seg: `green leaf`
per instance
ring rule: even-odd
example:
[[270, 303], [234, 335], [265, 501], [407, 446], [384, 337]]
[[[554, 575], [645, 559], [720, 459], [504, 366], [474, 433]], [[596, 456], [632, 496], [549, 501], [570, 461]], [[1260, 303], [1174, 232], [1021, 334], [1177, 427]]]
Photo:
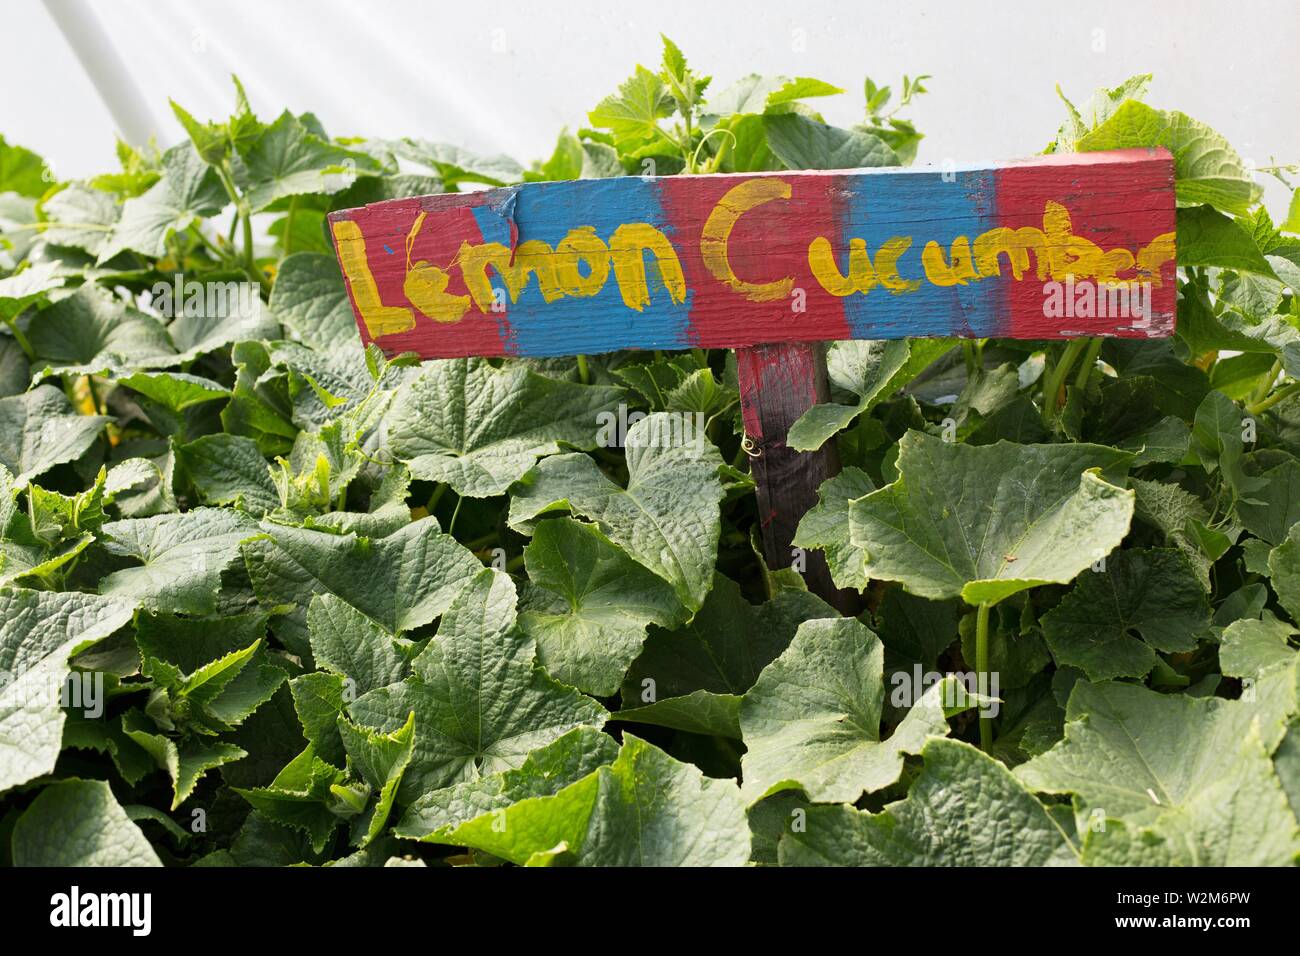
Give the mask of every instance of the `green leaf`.
[[1260, 485], [1252, 489], [1250, 498], [1236, 502], [1236, 513], [1245, 529], [1272, 545], [1280, 544], [1300, 518], [1300, 461], [1290, 459], [1260, 474]]
[[1290, 639], [1300, 633], [1296, 628], [1268, 614], [1262, 619], [1244, 619], [1235, 621], [1225, 628], [1219, 655], [1222, 669], [1227, 675], [1256, 680], [1275, 668], [1295, 668], [1297, 651], [1290, 646]]
[[1300, 828], [1255, 727], [1245, 741], [1237, 744], [1239, 764], [1231, 777], [1217, 780], [1185, 804], [1162, 813], [1151, 823], [1123, 820], [1107, 820], [1104, 828], [1089, 829], [1084, 835], [1082, 861], [1089, 866], [1161, 866], [1246, 867], [1294, 865], [1295, 856], [1300, 850]]
[[1023, 866], [1072, 865], [1075, 851], [1046, 810], [1001, 764], [962, 741], [931, 738], [921, 752], [926, 766], [905, 798], [872, 815], [846, 806], [809, 807], [803, 830], [788, 830], [779, 841], [779, 861], [786, 866]]
[[230, 390], [210, 379], [181, 372], [167, 371], [163, 372], [139, 372], [115, 379], [119, 384], [124, 385], [175, 413], [179, 413], [197, 405], [230, 397]]
[[607, 733], [588, 727], [577, 727], [550, 743], [531, 752], [520, 767], [502, 771], [429, 792], [413, 803], [393, 831], [397, 836], [429, 842], [457, 844], [456, 830], [461, 825], [484, 815], [499, 811], [525, 800], [551, 796], [612, 762], [618, 754], [618, 745]]
[[[1224, 308], [1243, 316], [1252, 324], [1268, 320], [1281, 309], [1287, 286], [1280, 280], [1249, 272], [1236, 272], [1224, 271], [1218, 277], [1217, 298]], [[1291, 264], [1287, 260], [1276, 257], [1264, 256], [1265, 260], [1279, 277], [1285, 274], [1282, 270]]]
[[360, 776], [375, 794], [374, 800], [353, 825], [354, 845], [365, 847], [381, 834], [392, 810], [398, 787], [413, 755], [415, 715], [412, 711], [404, 725], [390, 735], [353, 724], [341, 715], [338, 719], [338, 727], [351, 769]]
[[1257, 274], [1277, 280], [1275, 272], [1256, 244], [1250, 233], [1237, 222], [1209, 206], [1197, 206], [1179, 210], [1177, 214], [1177, 246], [1179, 267], [1212, 266]]
[[1198, 357], [1209, 351], [1230, 349], [1271, 355], [1281, 360], [1287, 373], [1295, 377], [1300, 376], [1300, 332], [1280, 316], [1253, 322], [1237, 312], [1226, 310], [1216, 315], [1204, 288], [1187, 284], [1179, 297], [1177, 335], [1191, 354]]
[[704, 109], [705, 116], [716, 117], [750, 114], [762, 114], [774, 107], [792, 103], [800, 99], [839, 94], [845, 90], [819, 80], [805, 77], [791, 78], [777, 75], [769, 76], [750, 74], [743, 77], [710, 99]]
[[869, 132], [832, 127], [797, 113], [767, 114], [763, 120], [769, 148], [788, 169], [845, 169], [899, 165], [898, 155], [882, 140]]
[[203, 355], [226, 350], [235, 342], [259, 339], [278, 339], [281, 335], [280, 327], [268, 310], [263, 308], [259, 290], [248, 283], [224, 282], [208, 283], [209, 297], [202, 307], [194, 310], [173, 305], [177, 316], [168, 324], [168, 333], [179, 352], [172, 361], [178, 364], [188, 363]]
[[65, 367], [74, 372], [87, 373], [170, 364], [175, 358], [175, 351], [165, 328], [157, 320], [130, 306], [101, 287], [87, 284], [72, 295], [54, 304], [34, 317], [28, 332], [37, 363], [45, 362], [58, 372]]
[[225, 124], [200, 122], [186, 110], [173, 100], [169, 100], [172, 112], [185, 130], [199, 156], [209, 165], [218, 166], [228, 157], [230, 150], [230, 142]]
[[[940, 656], [959, 636], [961, 605], [956, 600], [933, 601], [911, 595], [899, 587], [887, 588], [876, 612], [875, 628], [885, 646], [886, 675], [901, 671], [912, 671], [919, 664], [923, 673], [937, 670]], [[997, 637], [990, 634], [991, 658], [997, 647]]]
[[800, 522], [792, 542], [795, 547], [820, 549], [824, 551], [834, 584], [838, 587], [862, 591], [869, 582], [864, 570], [866, 553], [850, 541], [849, 509], [851, 500], [861, 498], [877, 489], [866, 473], [849, 465], [837, 475], [823, 482], [818, 490], [818, 504], [807, 511]]
[[601, 531], [635, 560], [672, 584], [680, 602], [692, 612], [699, 609], [712, 583], [720, 525], [718, 508], [724, 492], [717, 476], [721, 456], [690, 418], [658, 412], [636, 423], [626, 436], [628, 480], [626, 491], [608, 478], [590, 457], [578, 454], [558, 455], [545, 459], [513, 495], [508, 519], [511, 526], [524, 531], [539, 514], [564, 508], [597, 523]]
[[333, 798], [332, 788], [345, 782], [346, 774], [317, 757], [310, 746], [301, 755], [285, 767], [268, 787], [232, 789], [272, 822], [306, 834], [314, 851], [320, 853], [342, 819], [331, 810]]
[[391, 452], [405, 462], [416, 479], [446, 482], [461, 496], [486, 497], [501, 494], [543, 457], [560, 451], [560, 442], [582, 450], [596, 447], [602, 417], [612, 415], [623, 392], [614, 388], [579, 385], [538, 375], [517, 364], [496, 368], [483, 359], [437, 361], [424, 367], [420, 376], [400, 388], [388, 419]]
[[441, 533], [436, 519], [429, 517], [411, 523], [387, 537], [372, 539], [354, 535], [263, 523], [264, 534], [243, 544], [245, 562], [259, 601], [268, 608], [292, 603], [297, 609], [276, 621], [276, 635], [300, 653], [309, 647], [306, 613], [313, 595], [333, 593], [394, 635], [429, 623], [445, 611], [468, 578], [482, 567], [477, 560], [452, 537]]
[[541, 167], [539, 178], [546, 181], [574, 180], [582, 177], [585, 154], [582, 142], [565, 128], [560, 133], [551, 156]]
[[105, 485], [105, 500], [115, 506], [122, 517], [147, 517], [162, 512], [171, 512], [177, 509], [173, 486], [174, 478], [175, 455], [170, 445], [165, 453], [156, 459], [133, 457], [120, 462], [109, 469]]
[[195, 672], [204, 666], [235, 651], [243, 651], [265, 636], [269, 615], [257, 611], [210, 617], [187, 617], [169, 613], [141, 611], [136, 616], [136, 644], [143, 655], [172, 664], [186, 674]]
[[411, 138], [406, 138], [393, 144], [395, 151], [399, 157], [421, 164], [436, 171], [442, 180], [444, 191], [454, 191], [459, 183], [470, 182], [500, 187], [519, 182], [523, 179], [523, 169], [516, 161], [505, 155], [482, 156], [457, 146]]
[[198, 782], [207, 771], [247, 756], [247, 752], [238, 746], [222, 742], [210, 742], [191, 737], [178, 742], [158, 733], [145, 716], [138, 711], [132, 710], [123, 715], [123, 727], [125, 735], [148, 753], [158, 767], [168, 772], [173, 784], [173, 798], [169, 809], [176, 810], [191, 795]]
[[64, 751], [71, 749], [89, 750], [108, 755], [119, 776], [133, 787], [156, 769], [153, 758], [129, 738], [123, 731], [121, 715], [114, 719], [91, 717], [75, 711], [66, 712], [62, 736], [62, 747]]
[[328, 349], [352, 342], [357, 334], [357, 323], [349, 301], [337, 260], [334, 256], [313, 252], [299, 252], [285, 258], [279, 268], [269, 304], [273, 316], [292, 332], [295, 337], [311, 348]]
[[130, 600], [150, 609], [196, 614], [211, 614], [215, 609], [223, 571], [238, 558], [240, 541], [258, 532], [257, 524], [239, 512], [199, 507], [185, 514], [160, 515], [150, 518], [120, 520], [102, 526], [110, 553], [139, 560], [142, 566], [126, 568], [108, 575], [100, 583], [100, 594]]
[[788, 649], [764, 670], [741, 704], [740, 724], [747, 751], [742, 760], [743, 793], [748, 804], [785, 789], [801, 789], [815, 802], [854, 802], [865, 792], [877, 791], [899, 780], [905, 753], [918, 753], [926, 737], [946, 735], [944, 694], [957, 701], [955, 685], [945, 680], [923, 694], [888, 740], [881, 741], [881, 718], [885, 695], [883, 676], [884, 649], [875, 633], [854, 619], [843, 618], [802, 623]]
[[713, 95], [704, 106], [705, 115], [711, 117], [723, 117], [748, 114], [760, 115], [765, 112], [769, 96], [786, 84], [787, 78], [779, 76], [764, 76], [757, 74], [750, 74], [735, 81], [729, 86]]
[[78, 459], [90, 448], [109, 419], [101, 416], [87, 416], [75, 414], [71, 404], [62, 391], [50, 385], [41, 385], [24, 394], [0, 399], [0, 463], [12, 474], [15, 485], [21, 486], [57, 465]]
[[1016, 445], [1006, 442], [974, 448], [910, 430], [899, 442], [899, 480], [850, 504], [851, 542], [868, 554], [864, 571], [869, 578], [900, 581], [912, 594], [939, 599], [961, 596], [968, 604], [991, 603], [1041, 583], [1066, 583], [1117, 545], [1128, 531], [1135, 496], [1103, 478], [1123, 474], [1129, 455], [1097, 445]]
[[848, 427], [860, 416], [907, 384], [951, 347], [950, 340], [936, 339], [902, 340], [836, 342], [830, 348], [827, 359], [828, 370], [832, 383], [857, 395], [860, 401], [855, 405], [819, 404], [809, 408], [791, 427], [786, 440], [790, 447], [802, 451], [815, 451], [838, 431]]
[[[174, 647], [159, 647], [155, 638], [140, 638], [141, 672], [153, 681], [155, 690], [145, 710], [161, 728], [211, 736], [234, 730], [260, 706], [270, 700], [288, 675], [268, 657], [259, 637], [242, 646], [231, 639], [213, 647], [210, 641], [196, 642], [212, 655], [196, 667], [193, 653], [176, 654]], [[259, 635], [265, 630], [265, 616], [254, 615], [252, 632]], [[236, 618], [229, 637], [238, 637], [240, 618]]]
[[603, 99], [587, 116], [593, 126], [611, 131], [620, 152], [631, 153], [647, 146], [662, 147], [670, 154], [679, 151], [659, 127], [659, 120], [670, 116], [674, 109], [674, 99], [656, 74], [639, 65], [633, 75], [620, 86], [618, 92]]
[[[707, 778], [694, 766], [676, 761], [661, 750], [627, 733], [623, 744], [616, 759], [550, 795], [526, 796], [509, 806], [496, 806], [462, 824], [456, 817], [468, 811], [461, 804], [451, 806], [450, 832], [434, 831], [425, 838], [472, 847], [521, 865], [563, 846], [566, 861], [579, 866], [741, 866], [750, 856], [749, 830], [738, 790], [733, 781]], [[560, 774], [570, 776], [583, 759], [589, 764], [604, 757], [603, 753], [564, 755], [557, 753], [546, 760]], [[539, 765], [529, 776], [546, 771]]]
[[1135, 513], [1139, 520], [1161, 532], [1165, 543], [1180, 550], [1193, 566], [1204, 590], [1210, 591], [1209, 572], [1211, 563], [1187, 529], [1194, 523], [1203, 523], [1209, 520], [1209, 514], [1201, 500], [1175, 484], [1131, 478], [1129, 483], [1136, 495]]
[[[72, 495], [65, 495], [45, 489], [33, 484], [27, 487], [28, 505], [27, 531], [42, 542], [56, 542], [63, 539], [75, 538], [85, 532], [97, 532], [105, 521], [104, 504], [104, 492], [107, 474], [102, 466], [90, 488]], [[8, 503], [0, 503], [0, 526], [9, 524], [5, 514]], [[0, 489], [8, 482], [9, 474], [0, 469]]]
[[667, 411], [670, 396], [684, 386], [692, 375], [703, 370], [692, 353], [670, 357], [657, 357], [648, 362], [623, 365], [612, 370], [614, 377], [634, 390], [644, 398], [651, 411]]
[[743, 598], [739, 585], [719, 573], [701, 609], [685, 627], [671, 631], [653, 627], [642, 651], [626, 675], [622, 689], [623, 709], [617, 714], [619, 720], [659, 725], [694, 732], [740, 739], [740, 698], [752, 687], [763, 669], [786, 649], [800, 624], [810, 619], [835, 617], [837, 613], [818, 597], [802, 589], [780, 589], [768, 603], [753, 605]]
[[1278, 230], [1295, 234], [1300, 234], [1300, 188], [1293, 191], [1287, 217], [1284, 222], [1279, 225]]
[[[66, 711], [60, 706], [60, 692], [70, 671], [68, 659], [74, 653], [108, 637], [131, 620], [132, 607], [129, 603], [78, 592], [52, 592], [0, 587], [0, 669], [8, 678], [0, 696], [0, 792], [53, 771], [59, 752]], [[86, 698], [82, 709], [91, 714], [96, 703], [102, 707], [103, 701]]]
[[236, 165], [236, 180], [246, 193], [252, 212], [262, 211], [278, 200], [299, 195], [339, 192], [351, 186], [359, 171], [378, 169], [377, 163], [368, 155], [329, 143], [307, 128], [300, 119], [286, 110], [249, 145], [239, 151], [241, 163]]
[[1210, 610], [1206, 596], [1186, 558], [1174, 550], [1156, 549], [1148, 550], [1118, 550], [1106, 558], [1103, 570], [1082, 573], [1061, 603], [1042, 618], [1043, 633], [1058, 666], [1081, 668], [1090, 680], [1145, 676], [1157, 662], [1156, 650], [1169, 653], [1193, 651], [1198, 640], [1211, 639]]
[[[1286, 717], [1249, 702], [1159, 694], [1134, 684], [1078, 682], [1069, 699], [1064, 741], [1015, 770], [1025, 784], [1044, 793], [1075, 793], [1085, 814], [1097, 809], [1106, 819], [1109, 834], [1112, 819], [1123, 820], [1127, 828], [1148, 828], [1155, 832], [1142, 840], [1148, 845], [1162, 839], [1178, 845], [1173, 856], [1182, 863], [1220, 865], [1237, 860], [1285, 862], [1300, 848], [1294, 820], [1274, 776], [1272, 785], [1260, 786], [1274, 774], [1267, 755], [1286, 731]], [[1261, 842], [1254, 842], [1261, 820], [1272, 832]], [[1290, 675], [1290, 703], [1294, 709], [1294, 673]]]
[[109, 193], [78, 184], [71, 184], [39, 204], [46, 221], [43, 237], [49, 243], [82, 249], [97, 257], [107, 246], [120, 214], [120, 203]]
[[1261, 197], [1263, 191], [1255, 182], [1251, 171], [1225, 138], [1204, 124], [1178, 111], [1167, 113], [1169, 121], [1164, 143], [1175, 156], [1175, 192], [1180, 205], [1208, 203], [1225, 212], [1241, 215]]
[[124, 250], [131, 250], [159, 259], [166, 254], [166, 241], [169, 236], [186, 229], [198, 219], [214, 216], [228, 204], [229, 199], [215, 171], [200, 157], [191, 144], [187, 143], [168, 149], [162, 159], [163, 176], [146, 193], [124, 201], [121, 214], [98, 258], [102, 264]]
[[700, 76], [690, 69], [679, 47], [665, 35], [661, 34], [663, 45], [663, 65], [661, 76], [669, 86], [678, 110], [683, 116], [690, 115], [697, 107], [712, 78], [705, 76]]
[[1059, 131], [1056, 141], [1048, 152], [1067, 152], [1081, 149], [1077, 142], [1088, 132], [1095, 129], [1112, 117], [1119, 108], [1131, 100], [1141, 100], [1153, 78], [1152, 74], [1138, 74], [1129, 78], [1114, 88], [1098, 88], [1080, 108], [1076, 108], [1064, 95], [1058, 85], [1056, 92], [1069, 111], [1069, 118]]
[[710, 368], [702, 368], [693, 372], [679, 385], [670, 391], [665, 399], [665, 410], [674, 413], [697, 413], [703, 416], [706, 422], [735, 405], [739, 399], [738, 390], [719, 384]]
[[529, 752], [579, 725], [602, 726], [607, 715], [603, 707], [578, 692], [558, 684], [533, 666], [535, 644], [516, 626], [514, 585], [505, 574], [486, 568], [469, 582], [443, 615], [436, 638], [413, 661], [414, 674], [403, 682], [363, 694], [348, 709], [353, 720], [389, 732], [402, 725], [409, 713], [415, 712], [415, 754], [399, 789], [399, 800], [407, 804], [427, 791], [522, 764]]
[[101, 174], [92, 178], [89, 182], [90, 187], [124, 198], [140, 195], [156, 182], [160, 176], [158, 168], [160, 158], [156, 145], [152, 143], [140, 150], [122, 141], [119, 136], [116, 140], [115, 152], [119, 165], [119, 171]]
[[[619, 711], [615, 715], [619, 721], [664, 727], [689, 733], [726, 738], [737, 741], [741, 739], [740, 714], [742, 697], [736, 694], [699, 689]], [[644, 698], [637, 697], [625, 699], [640, 700]]]
[[180, 457], [203, 502], [210, 505], [232, 505], [258, 517], [276, 509], [281, 502], [266, 461], [254, 440], [242, 436], [218, 433], [204, 436], [179, 448]]
[[341, 421], [323, 425], [319, 433], [300, 432], [296, 438], [287, 462], [282, 457], [277, 460], [278, 468], [271, 471], [275, 492], [284, 511], [296, 515], [311, 515], [323, 510], [327, 512], [346, 499], [346, 490], [367, 464], [366, 456], [352, 443]]
[[[1180, 206], [1211, 205], [1229, 214], [1242, 215], [1260, 198], [1262, 190], [1255, 182], [1249, 169], [1226, 139], [1207, 126], [1178, 111], [1161, 112], [1135, 100], [1127, 100], [1104, 123], [1080, 139], [1077, 144], [1078, 151], [1107, 150], [1157, 146], [1166, 146], [1175, 158], [1175, 191]], [[1183, 241], [1179, 235], [1179, 265], [1183, 264]]]
[[114, 867], [163, 866], [147, 839], [116, 800], [107, 783], [73, 778], [53, 783], [43, 789], [14, 825], [11, 839], [13, 864], [20, 867]]
[[1273, 549], [1268, 558], [1268, 566], [1272, 585], [1280, 603], [1295, 622], [1300, 623], [1300, 523], [1292, 526], [1286, 540]]
[[781, 87], [767, 96], [765, 107], [769, 109], [774, 106], [781, 105], [803, 99], [844, 93], [843, 89], [817, 79], [805, 77], [796, 77], [786, 81]]
[[669, 584], [630, 558], [596, 528], [567, 518], [542, 521], [523, 555], [530, 583], [521, 596], [519, 624], [524, 633], [536, 641], [538, 661], [556, 680], [597, 696], [612, 696], [644, 641], [648, 624], [670, 627], [685, 614]]
[[410, 657], [383, 628], [335, 594], [323, 593], [312, 596], [307, 615], [312, 653], [318, 667], [342, 675], [351, 681], [352, 699], [369, 691], [395, 683], [403, 679], [409, 671]]
[[48, 292], [63, 285], [65, 278], [60, 272], [60, 265], [55, 262], [42, 262], [0, 279], [0, 319], [7, 322], [24, 311], [29, 305], [44, 298]]
[[320, 671], [306, 673], [292, 679], [289, 685], [294, 707], [303, 735], [312, 746], [315, 753], [328, 763], [341, 766], [346, 760], [339, 731], [338, 719], [345, 707], [355, 696], [346, 685], [347, 678], [340, 674]]
[[0, 136], [0, 193], [12, 192], [22, 196], [39, 198], [49, 189], [54, 180], [50, 177], [44, 160], [37, 154], [19, 145], [6, 143], [4, 136]]

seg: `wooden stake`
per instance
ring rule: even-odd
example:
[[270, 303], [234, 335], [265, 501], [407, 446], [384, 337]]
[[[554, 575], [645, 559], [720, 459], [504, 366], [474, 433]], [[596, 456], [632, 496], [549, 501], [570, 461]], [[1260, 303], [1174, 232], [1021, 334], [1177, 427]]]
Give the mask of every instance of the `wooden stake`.
[[[790, 568], [795, 558], [792, 541], [800, 519], [817, 501], [817, 490], [824, 481], [838, 473], [840, 466], [836, 441], [832, 439], [815, 452], [798, 452], [785, 445], [789, 428], [812, 405], [829, 401], [824, 347], [819, 343], [786, 343], [754, 346], [736, 349], [743, 421], [751, 447], [751, 468], [756, 482], [760, 525], [766, 560], [770, 568]], [[856, 615], [861, 608], [857, 592], [836, 588], [821, 550], [803, 552], [805, 567], [802, 573], [811, 591], [845, 614]]]

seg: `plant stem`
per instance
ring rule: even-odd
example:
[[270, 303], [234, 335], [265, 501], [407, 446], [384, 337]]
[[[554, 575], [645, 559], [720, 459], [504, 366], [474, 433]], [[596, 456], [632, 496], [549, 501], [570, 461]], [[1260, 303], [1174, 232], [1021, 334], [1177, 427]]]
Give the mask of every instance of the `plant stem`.
[[1090, 339], [1075, 380], [1075, 388], [1080, 389], [1085, 388], [1091, 372], [1095, 366], [1103, 344], [1103, 338], [1098, 337]]
[[257, 269], [254, 255], [251, 213], [243, 210], [240, 214], [242, 221], [242, 228], [244, 247], [244, 258], [245, 266], [252, 277], [256, 277], [260, 284], [261, 278]]
[[[977, 608], [975, 663], [977, 674], [978, 686], [982, 691], [991, 686], [988, 679], [989, 663], [988, 629], [991, 604], [983, 602]], [[987, 752], [991, 749], [993, 738], [992, 718], [980, 715], [979, 720], [979, 728], [981, 749]]]
[[1252, 395], [1249, 404], [1256, 404], [1265, 400], [1268, 396], [1270, 391], [1276, 383], [1279, 375], [1281, 374], [1283, 367], [1280, 357], [1273, 364], [1268, 374], [1257, 390]]
[[582, 354], [577, 354], [577, 362], [580, 382], [585, 385], [590, 383], [588, 364], [586, 355]]
[[250, 279], [258, 284], [264, 293], [269, 293], [270, 289], [265, 277], [260, 272], [256, 266], [251, 217], [252, 212], [246, 199], [240, 195], [235, 185], [228, 161], [224, 161], [221, 166], [213, 167], [223, 187], [236, 210], [236, 220], [242, 229], [243, 243], [243, 265]]
[[447, 487], [446, 483], [439, 483], [431, 494], [425, 506], [425, 510], [432, 515], [437, 504], [442, 496], [445, 492]]
[[107, 414], [106, 410], [106, 406], [103, 400], [100, 396], [94, 382], [93, 376], [87, 374], [86, 379], [87, 389], [96, 413], [102, 416]]
[[290, 198], [287, 214], [285, 219], [281, 245], [282, 247], [281, 260], [289, 255], [291, 251], [291, 244], [293, 236], [292, 230], [297, 209], [297, 203], [298, 197], [296, 196]]
[[1270, 408], [1300, 391], [1300, 382], [1291, 382], [1275, 391], [1270, 395], [1262, 400], [1247, 406], [1247, 411], [1252, 415], [1258, 414]]
[[[693, 136], [693, 129], [692, 116], [693, 110], [688, 109], [683, 111], [683, 115], [685, 130], [685, 142], [688, 152]], [[693, 152], [689, 156], [685, 156], [688, 164], [687, 168], [689, 173], [696, 173], [695, 156]]]
[[190, 234], [195, 238], [212, 254], [221, 262], [228, 263], [232, 261], [229, 254], [219, 248], [203, 234], [197, 223], [190, 226]]
[[454, 529], [461, 505], [463, 501], [463, 497], [458, 495], [448, 526], [446, 534], [450, 535], [454, 535]]
[[17, 317], [5, 320], [5, 323], [9, 328], [12, 334], [29, 361], [35, 361], [35, 357], [33, 349], [29, 341], [17, 324]]
[[498, 541], [498, 534], [494, 531], [468, 542], [463, 543], [466, 548], [473, 552], [477, 552]]
[[1061, 356], [1044, 381], [1043, 394], [1043, 421], [1049, 425], [1054, 422], [1056, 417], [1060, 390], [1076, 360], [1089, 344], [1087, 338], [1077, 338], [1069, 341]]

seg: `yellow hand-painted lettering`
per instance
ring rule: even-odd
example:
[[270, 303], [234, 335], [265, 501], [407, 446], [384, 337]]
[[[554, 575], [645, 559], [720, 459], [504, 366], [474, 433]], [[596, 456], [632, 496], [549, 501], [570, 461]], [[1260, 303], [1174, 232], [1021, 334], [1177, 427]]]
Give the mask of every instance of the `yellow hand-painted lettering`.
[[[460, 322], [473, 307], [485, 315], [494, 310], [493, 272], [511, 301], [517, 302], [534, 277], [544, 302], [598, 296], [613, 274], [624, 306], [641, 313], [652, 300], [645, 253], [651, 254], [662, 288], [674, 304], [686, 302], [688, 289], [678, 252], [662, 231], [645, 222], [620, 224], [605, 241], [591, 225], [573, 228], [555, 247], [534, 238], [510, 248], [502, 244], [463, 242], [453, 261], [445, 267], [411, 259], [412, 247], [426, 219], [421, 211], [407, 235], [403, 292], [411, 307], [384, 305], [366, 256], [365, 240], [357, 223], [345, 220], [332, 223], [340, 260], [359, 313], [372, 338], [407, 331], [415, 326], [415, 310], [442, 324]], [[1050, 200], [1044, 207], [1042, 226], [996, 227], [973, 237], [955, 236], [946, 250], [937, 239], [925, 243], [919, 258], [924, 279], [905, 277], [899, 264], [914, 242], [911, 236], [888, 237], [872, 255], [864, 238], [850, 236], [843, 268], [830, 239], [819, 235], [808, 244], [807, 261], [813, 280], [836, 298], [869, 293], [878, 286], [896, 295], [914, 292], [926, 281], [937, 287], [953, 287], [1008, 274], [1013, 279], [1091, 280], [1113, 286], [1141, 281], [1160, 287], [1162, 269], [1175, 258], [1175, 234], [1164, 233], [1134, 252], [1123, 248], [1104, 249], [1075, 233], [1068, 209]], [[745, 180], [728, 191], [709, 213], [701, 232], [698, 251], [701, 264], [717, 281], [750, 302], [770, 302], [789, 296], [795, 282], [793, 275], [766, 282], [738, 277], [728, 251], [733, 232], [744, 213], [766, 203], [791, 198], [791, 185], [777, 177]], [[447, 292], [455, 269], [459, 269], [468, 296]]]
[[790, 199], [792, 192], [789, 184], [777, 178], [759, 178], [744, 181], [727, 192], [713, 209], [705, 223], [700, 242], [700, 253], [705, 266], [714, 277], [750, 301], [758, 302], [771, 301], [787, 297], [794, 286], [793, 276], [765, 283], [748, 282], [739, 278], [733, 270], [728, 255], [728, 240], [736, 224], [745, 212], [759, 205], [778, 199]]
[[369, 268], [364, 237], [359, 226], [351, 219], [333, 222], [332, 228], [342, 268], [348, 282], [356, 308], [372, 338], [406, 331], [415, 327], [415, 317], [409, 308], [386, 306], [382, 303], [376, 282]]

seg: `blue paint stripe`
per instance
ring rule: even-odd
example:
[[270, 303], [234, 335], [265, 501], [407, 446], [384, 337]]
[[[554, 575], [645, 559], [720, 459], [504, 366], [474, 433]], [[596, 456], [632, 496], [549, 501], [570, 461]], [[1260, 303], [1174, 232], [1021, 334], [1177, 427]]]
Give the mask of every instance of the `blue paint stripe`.
[[[640, 313], [625, 307], [613, 270], [598, 294], [588, 298], [564, 297], [546, 304], [534, 276], [517, 301], [507, 305], [511, 350], [534, 357], [600, 353], [623, 349], [680, 349], [689, 347], [690, 294], [684, 303], [673, 303], [654, 264], [654, 256], [647, 252], [645, 257], [650, 303]], [[620, 224], [647, 222], [673, 238], [660, 201], [657, 182], [628, 177], [601, 181], [542, 183], [519, 191], [514, 211], [519, 243], [534, 238], [555, 247], [571, 229], [590, 225], [606, 244]], [[509, 223], [493, 210], [476, 208], [475, 215], [486, 241], [509, 242]], [[501, 281], [494, 276], [494, 288]]]
[[961, 234], [972, 240], [996, 225], [994, 176], [991, 170], [960, 170], [947, 172], [919, 172], [875, 178], [858, 177], [841, 213], [839, 249], [842, 265], [847, 263], [850, 238], [864, 238], [873, 261], [882, 244], [892, 237], [911, 236], [913, 243], [897, 264], [904, 279], [921, 279], [920, 289], [897, 295], [877, 286], [865, 295], [856, 293], [844, 299], [845, 315], [854, 338], [886, 338], [963, 335], [994, 336], [998, 326], [1000, 297], [993, 282], [976, 282], [944, 288], [926, 280], [920, 257], [927, 242], [937, 240], [949, 260], [952, 241]]

